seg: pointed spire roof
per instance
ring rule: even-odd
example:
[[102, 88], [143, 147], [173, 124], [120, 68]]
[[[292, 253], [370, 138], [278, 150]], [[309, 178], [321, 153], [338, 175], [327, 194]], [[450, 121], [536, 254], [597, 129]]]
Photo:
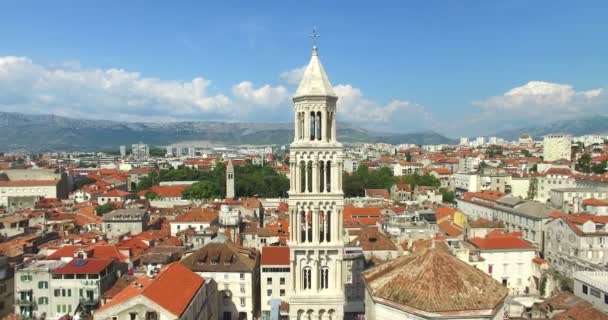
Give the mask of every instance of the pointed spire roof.
[[321, 63], [318, 54], [318, 49], [314, 45], [311, 58], [296, 92], [294, 98], [306, 96], [326, 96], [337, 97]]

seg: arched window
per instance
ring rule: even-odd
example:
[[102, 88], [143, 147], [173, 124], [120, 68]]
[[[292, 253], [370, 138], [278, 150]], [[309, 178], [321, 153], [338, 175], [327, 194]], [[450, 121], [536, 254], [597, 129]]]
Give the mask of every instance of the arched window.
[[309, 161], [307, 167], [307, 190], [308, 192], [312, 192], [312, 183], [313, 167], [313, 162], [311, 161]]
[[327, 267], [322, 267], [321, 270], [321, 289], [328, 289], [329, 287], [329, 268]]
[[311, 211], [310, 210], [306, 216], [307, 240], [308, 242], [312, 242], [312, 234], [313, 236], [312, 229], [313, 231], [312, 224], [312, 220], [313, 212]]
[[333, 117], [333, 113], [329, 112], [326, 121], [326, 136], [328, 141], [330, 141], [332, 137], [331, 138], [332, 133]]
[[317, 114], [316, 139], [320, 141], [322, 136], [322, 116], [320, 110]]
[[331, 192], [331, 161], [326, 161], [325, 164], [325, 173], [326, 177], [325, 182], [326, 188], [326, 192]]
[[319, 240], [320, 242], [324, 242], [325, 234], [325, 222], [324, 213], [323, 211], [319, 211], [319, 219], [320, 223], [319, 230]]
[[305, 267], [303, 270], [302, 279], [303, 277], [303, 289], [311, 289], [312, 287], [312, 271], [310, 267]]
[[305, 242], [306, 240], [306, 230], [307, 228], [306, 215], [305, 211], [301, 211], [300, 214], [300, 241], [298, 242]]
[[300, 192], [304, 193], [306, 190], [306, 180], [307, 174], [306, 165], [305, 161], [301, 161], [299, 170], [300, 170], [299, 174], [300, 182]]
[[319, 178], [320, 176], [319, 183], [319, 192], [321, 192], [321, 193], [325, 191], [325, 171], [324, 162], [322, 161], [320, 161], [318, 165], [319, 167]]
[[327, 211], [325, 215], [325, 226], [326, 230], [325, 235], [325, 241], [330, 242], [331, 242], [331, 213], [332, 215], [331, 211]]
[[305, 116], [304, 112], [300, 112], [299, 115], [299, 139], [302, 140], [304, 139], [304, 120]]
[[313, 111], [311, 111], [309, 119], [310, 125], [309, 132], [311, 141], [315, 140], [316, 127], [315, 126], [316, 121], [315, 112]]

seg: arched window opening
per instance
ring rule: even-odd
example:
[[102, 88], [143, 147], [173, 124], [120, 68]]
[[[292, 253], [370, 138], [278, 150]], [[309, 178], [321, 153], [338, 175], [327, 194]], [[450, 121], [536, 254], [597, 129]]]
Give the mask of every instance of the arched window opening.
[[323, 211], [319, 211], [319, 218], [320, 222], [319, 231], [319, 240], [320, 242], [324, 242], [325, 236], [325, 215]]
[[306, 215], [305, 211], [301, 211], [300, 214], [300, 241], [298, 242], [305, 242], [306, 238], [306, 225], [307, 227], [306, 220]]
[[325, 238], [327, 242], [331, 242], [331, 228], [332, 230], [331, 221], [331, 217], [332, 213], [331, 211], [327, 211], [325, 217], [325, 224], [326, 234]]
[[311, 111], [309, 119], [310, 126], [309, 130], [310, 138], [311, 141], [315, 140], [315, 135], [316, 129], [315, 125], [316, 121], [315, 113]]
[[331, 112], [327, 114], [329, 115], [328, 116], [326, 120], [326, 133], [327, 139], [329, 142], [332, 138], [332, 134], [333, 118], [333, 113]]
[[328, 289], [329, 287], [329, 271], [328, 267], [322, 267], [321, 270], [321, 289]]
[[313, 212], [311, 211], [309, 211], [306, 218], [307, 236], [307, 240], [308, 242], [312, 242], [312, 238], [313, 234], [312, 229], [313, 231], [312, 224], [312, 220]]
[[306, 163], [303, 161], [301, 161], [299, 170], [300, 170], [299, 174], [300, 186], [300, 192], [304, 193], [306, 190], [306, 176], [307, 178]]
[[303, 289], [311, 289], [312, 287], [312, 271], [310, 267], [305, 267], [303, 270]]
[[319, 192], [321, 192], [321, 193], [325, 191], [325, 173], [324, 162], [322, 161], [320, 161], [318, 165], [319, 167]]
[[312, 192], [313, 181], [312, 177], [313, 173], [313, 162], [311, 161], [309, 161], [307, 167], [307, 190], [308, 192]]
[[326, 190], [327, 192], [331, 192], [331, 161], [327, 161], [325, 164], [325, 169], [326, 177], [325, 182], [326, 186]]
[[317, 113], [317, 123], [316, 130], [317, 128], [316, 134], [316, 138], [319, 142], [321, 140], [322, 134], [322, 116], [320, 111], [318, 112]]

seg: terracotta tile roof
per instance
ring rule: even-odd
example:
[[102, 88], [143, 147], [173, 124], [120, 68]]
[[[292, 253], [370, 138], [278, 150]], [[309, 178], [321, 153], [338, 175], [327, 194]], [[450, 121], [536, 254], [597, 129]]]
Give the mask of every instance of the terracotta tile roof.
[[381, 217], [381, 212], [380, 208], [376, 207], [366, 207], [362, 208], [356, 207], [345, 207], [343, 211], [343, 217], [344, 219], [348, 219], [362, 217]]
[[[155, 278], [151, 278], [144, 276], [136, 279], [133, 284], [129, 285], [119, 293], [110, 301], [97, 310], [98, 314], [111, 307], [128, 301], [137, 296], [142, 295], [159, 305], [170, 312], [179, 319], [183, 313], [204, 284], [205, 280], [176, 261], [164, 267]], [[174, 289], [179, 287], [179, 291]]]
[[386, 235], [380, 232], [377, 228], [372, 227], [368, 227], [361, 230], [358, 236], [351, 241], [350, 243], [360, 247], [366, 251], [382, 251], [391, 250], [398, 251], [397, 245], [390, 240]]
[[453, 208], [449, 207], [438, 207], [435, 209], [436, 221], [440, 223], [447, 219], [453, 219], [454, 215], [457, 210]]
[[108, 191], [98, 196], [101, 197], [119, 197], [123, 198], [131, 195], [129, 194], [131, 193], [117, 189], [112, 189], [114, 190]]
[[[155, 193], [161, 197], [170, 198], [174, 198], [181, 197], [183, 192], [188, 186], [186, 185], [179, 185], [175, 186], [152, 186], [148, 191], [154, 192]], [[141, 192], [137, 194], [140, 195]]]
[[608, 320], [608, 315], [594, 308], [590, 303], [586, 302], [580, 302], [573, 307], [561, 313], [556, 314], [552, 319], [557, 320]]
[[412, 189], [410, 184], [400, 183], [401, 184], [396, 184], [396, 189], [397, 191], [412, 192]]
[[545, 260], [539, 257], [536, 257], [532, 259], [533, 262], [540, 265], [545, 264], [546, 262]]
[[504, 224], [502, 221], [498, 220], [493, 221], [481, 217], [476, 220], [469, 222], [469, 227], [472, 228], [493, 228], [491, 229], [498, 228], [504, 228]]
[[80, 245], [66, 245], [61, 247], [53, 253], [48, 256], [47, 259], [54, 260], [58, 260], [62, 258], [73, 257], [78, 250], [84, 250], [88, 252], [88, 258], [115, 260], [122, 262], [126, 262], [128, 258], [118, 251], [115, 245], [99, 244], [95, 244], [90, 246]]
[[563, 175], [568, 176], [572, 174], [572, 171], [568, 168], [551, 168], [544, 172], [545, 175]]
[[454, 224], [450, 221], [443, 221], [437, 225], [439, 229], [440, 230], [446, 235], [450, 237], [457, 237], [463, 234], [463, 230]]
[[290, 252], [289, 247], [283, 246], [267, 246], [262, 248], [261, 265], [285, 265], [289, 266], [290, 262]]
[[608, 206], [608, 201], [600, 200], [598, 199], [590, 198], [588, 199], [584, 199], [582, 202], [583, 205], [588, 206]]
[[502, 304], [509, 291], [482, 271], [453, 256], [443, 244], [439, 243], [433, 247], [420, 249], [411, 254], [405, 255], [368, 270], [363, 273], [365, 283], [374, 300], [397, 307], [404, 306], [428, 312], [460, 312], [493, 309]]
[[103, 293], [103, 298], [108, 299], [112, 299], [119, 293], [136, 280], [135, 276], [124, 274], [126, 275], [123, 275], [119, 278], [117, 280], [111, 288], [107, 290]]
[[485, 238], [480, 238], [478, 237], [469, 239], [468, 241], [477, 247], [482, 250], [497, 250], [520, 249], [525, 249], [534, 250], [534, 246], [530, 243], [526, 241], [521, 238], [521, 233], [501, 233], [499, 230], [497, 234], [495, 229], [494, 232], [489, 233]]
[[389, 199], [390, 197], [389, 193], [387, 189], [365, 189], [365, 195], [369, 197], [376, 198], [378, 198]]
[[216, 220], [219, 214], [218, 211], [208, 208], [194, 208], [181, 214], [174, 219], [171, 223], [175, 222], [178, 223], [190, 222], [197, 223], [210, 223]]
[[216, 240], [220, 235], [200, 249], [194, 252], [180, 262], [192, 271], [199, 272], [254, 272], [259, 262], [259, 254], [256, 249], [242, 247], [228, 240], [222, 242]]
[[114, 260], [108, 259], [74, 259], [70, 261], [70, 262], [63, 266], [55, 269], [51, 272], [54, 274], [98, 274], [104, 270], [113, 263]]

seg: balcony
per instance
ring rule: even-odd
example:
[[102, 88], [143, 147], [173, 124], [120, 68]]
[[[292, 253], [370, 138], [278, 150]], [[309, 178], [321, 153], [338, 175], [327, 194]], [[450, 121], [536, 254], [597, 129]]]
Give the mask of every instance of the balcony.
[[81, 305], [85, 307], [93, 307], [98, 306], [100, 302], [99, 299], [100, 298], [82, 298], [81, 296], [80, 301], [79, 299]]
[[31, 299], [16, 299], [15, 301], [15, 305], [20, 306], [29, 306], [34, 307], [36, 304], [36, 302]]

